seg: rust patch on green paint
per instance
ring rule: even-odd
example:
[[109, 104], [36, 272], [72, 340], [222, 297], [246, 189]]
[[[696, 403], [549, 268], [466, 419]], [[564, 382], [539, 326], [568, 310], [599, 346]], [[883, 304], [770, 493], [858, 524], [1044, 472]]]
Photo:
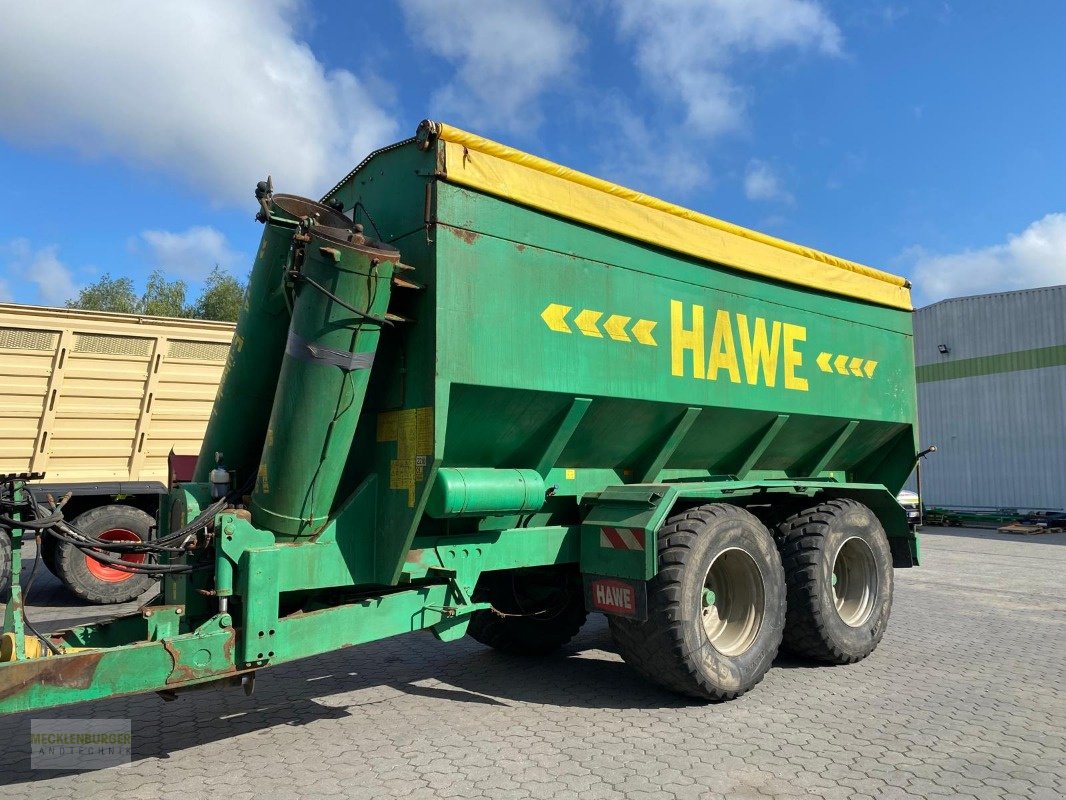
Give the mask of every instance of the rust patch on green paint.
[[[209, 640], [215, 637], [206, 637], [200, 641], [182, 642], [183, 647], [179, 648], [172, 640], [164, 639], [162, 644], [172, 661], [172, 669], [166, 680], [168, 686], [200, 680], [207, 677], [235, 674], [237, 670], [233, 662], [233, 651], [235, 643], [235, 633], [230, 631], [221, 646], [225, 667], [221, 669], [212, 666], [214, 654], [212, 650], [215, 643]], [[203, 664], [187, 663], [185, 658], [196, 659], [199, 655], [203, 660]], [[192, 652], [183, 653], [184, 649]]]
[[74, 655], [49, 657], [8, 663], [0, 666], [0, 701], [23, 693], [30, 687], [36, 685], [46, 688], [85, 689], [92, 684], [96, 670], [104, 653], [100, 651]]
[[448, 229], [458, 238], [471, 245], [474, 244], [481, 235], [474, 231], [462, 228], [452, 227], [448, 226]]

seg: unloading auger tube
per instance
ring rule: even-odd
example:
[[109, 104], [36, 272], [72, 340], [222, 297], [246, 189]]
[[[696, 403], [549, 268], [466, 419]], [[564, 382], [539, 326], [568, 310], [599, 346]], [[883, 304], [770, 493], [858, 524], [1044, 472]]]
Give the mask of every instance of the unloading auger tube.
[[290, 274], [295, 284], [293, 308], [264, 449], [250, 506], [253, 524], [274, 532], [279, 539], [314, 534], [328, 519], [353, 442], [389, 302], [394, 264], [400, 260], [397, 249], [370, 241], [359, 233], [319, 225], [307, 229], [305, 245]]
[[[11, 477], [0, 496], [0, 572], [15, 578], [0, 645], [0, 714], [139, 692], [175, 693], [207, 684], [246, 682], [260, 668], [424, 629], [446, 642], [468, 635], [492, 648], [523, 655], [545, 654], [567, 644], [591, 612], [605, 612], [620, 653], [639, 673], [678, 693], [705, 700], [732, 699], [758, 684], [782, 645], [813, 659], [841, 665], [867, 656], [886, 632], [895, 567], [916, 566], [919, 547], [895, 496], [914, 466], [916, 401], [909, 292], [902, 278], [679, 208], [442, 124], [426, 125], [417, 137], [373, 153], [317, 203], [259, 187], [256, 211], [265, 229], [193, 482], [176, 484], [162, 500], [156, 538], [141, 543], [100, 542], [62, 520], [62, 501], [35, 504], [23, 487], [33, 476]], [[161, 593], [134, 614], [51, 634], [26, 621], [19, 570], [23, 540], [32, 535], [61, 537], [100, 561], [161, 576]]]
[[289, 318], [292, 312], [288, 274], [292, 266], [295, 236], [301, 226], [307, 229], [320, 225], [342, 230], [352, 226], [352, 222], [335, 209], [298, 196], [273, 193], [270, 180], [260, 183], [255, 193], [261, 207], [255, 219], [264, 224], [261, 240], [253, 263], [231, 346], [201, 448], [193, 478], [197, 482], [209, 481], [210, 472], [220, 464], [241, 483], [254, 476], [262, 453], [271, 406], [260, 399], [272, 397], [281, 369]]

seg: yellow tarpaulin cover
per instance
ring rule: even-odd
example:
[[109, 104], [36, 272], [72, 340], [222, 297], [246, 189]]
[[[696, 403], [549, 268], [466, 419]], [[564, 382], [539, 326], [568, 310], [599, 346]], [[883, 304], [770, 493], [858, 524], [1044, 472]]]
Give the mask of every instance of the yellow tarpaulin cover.
[[621, 235], [765, 277], [901, 309], [911, 310], [909, 284], [901, 277], [732, 224], [611, 183], [441, 123], [434, 123], [437, 137], [444, 142], [444, 178], [449, 181]]

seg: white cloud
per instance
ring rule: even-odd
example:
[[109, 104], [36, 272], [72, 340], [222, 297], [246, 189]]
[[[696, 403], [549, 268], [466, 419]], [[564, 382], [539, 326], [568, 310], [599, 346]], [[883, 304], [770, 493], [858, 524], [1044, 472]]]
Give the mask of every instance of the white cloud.
[[781, 202], [789, 204], [793, 203], [793, 197], [781, 184], [780, 180], [770, 165], [763, 161], [753, 159], [749, 164], [745, 175], [744, 184], [745, 195], [751, 201], [764, 201]]
[[11, 281], [17, 281], [23, 284], [31, 284], [35, 289], [33, 302], [45, 305], [60, 306], [77, 294], [79, 287], [75, 284], [71, 271], [58, 257], [59, 245], [51, 245], [35, 249], [28, 240], [20, 238], [11, 241], [0, 248], [0, 252], [5, 258], [5, 272], [8, 278], [0, 282], [0, 295], [9, 300]]
[[443, 116], [454, 115], [474, 125], [491, 125], [514, 131], [539, 120], [538, 98], [549, 87], [565, 79], [582, 44], [576, 25], [563, 19], [552, 4], [541, 0], [519, 3], [506, 3], [495, 0], [401, 0], [407, 27], [413, 38], [433, 53], [455, 64], [455, 76], [434, 94], [433, 105]]
[[179, 3], [146, 3], [139, 0], [110, 0], [92, 3], [58, 0], [47, 3], [5, 3], [0, 35], [0, 96], [4, 97], [0, 134], [23, 144], [68, 146], [92, 157], [111, 157], [172, 175], [217, 201], [253, 204], [254, 183], [272, 172], [278, 190], [319, 195], [373, 148], [395, 138], [397, 125], [359, 78], [345, 70], [327, 70], [292, 27], [304, 11], [297, 0], [237, 0], [222, 3], [209, 0], [184, 0]]
[[645, 0], [641, 2], [616, 2], [618, 25], [623, 37], [635, 43], [638, 66], [651, 89], [682, 104], [686, 112], [687, 123], [704, 136], [714, 136], [743, 127], [747, 99], [744, 90], [735, 83], [729, 72], [740, 57], [768, 53], [787, 48], [833, 56], [841, 54], [842, 33], [817, 1], [811, 0], [701, 0]]
[[661, 132], [653, 131], [641, 115], [635, 113], [628, 102], [615, 93], [595, 106], [594, 113], [601, 124], [607, 122], [611, 131], [612, 141], [623, 142], [624, 146], [603, 148], [603, 156], [595, 169], [597, 175], [637, 190], [670, 195], [687, 195], [697, 189], [709, 190], [712, 184], [706, 159], [697, 154], [700, 144], [683, 129], [672, 128]]
[[[147, 230], [140, 233], [140, 238], [150, 249], [151, 267], [163, 270], [168, 276], [197, 281], [204, 279], [216, 264], [225, 270], [232, 270], [244, 263], [243, 256], [231, 248], [224, 234], [211, 227], [203, 226], [194, 226], [181, 233], [161, 230]], [[139, 242], [134, 242], [134, 249], [139, 250]]]
[[1050, 213], [1027, 227], [1022, 233], [1008, 236], [1006, 243], [944, 255], [930, 254], [918, 249], [908, 254], [915, 262], [911, 274], [916, 295], [923, 304], [950, 297], [997, 292], [1053, 285], [1066, 284], [1066, 213]]

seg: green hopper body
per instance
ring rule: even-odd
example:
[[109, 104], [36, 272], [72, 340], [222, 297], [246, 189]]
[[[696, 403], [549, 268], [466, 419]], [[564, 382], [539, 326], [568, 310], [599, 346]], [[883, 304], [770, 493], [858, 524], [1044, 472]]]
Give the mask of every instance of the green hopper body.
[[[454, 530], [457, 523], [432, 516], [440, 497], [426, 506], [438, 470], [536, 470], [554, 491], [532, 522], [575, 519], [579, 498], [614, 486], [697, 480], [809, 480], [881, 485], [895, 495], [914, 467], [916, 402], [910, 312], [753, 276], [654, 247], [451, 183], [439, 168], [441, 153], [410, 143], [372, 157], [325, 198], [370, 210], [379, 235], [399, 249], [426, 289], [397, 297], [396, 309], [414, 322], [384, 336], [349, 466], [353, 478], [378, 477], [378, 580], [398, 580], [404, 556], [415, 534]], [[517, 518], [481, 514], [467, 524], [482, 530], [508, 528]]]

